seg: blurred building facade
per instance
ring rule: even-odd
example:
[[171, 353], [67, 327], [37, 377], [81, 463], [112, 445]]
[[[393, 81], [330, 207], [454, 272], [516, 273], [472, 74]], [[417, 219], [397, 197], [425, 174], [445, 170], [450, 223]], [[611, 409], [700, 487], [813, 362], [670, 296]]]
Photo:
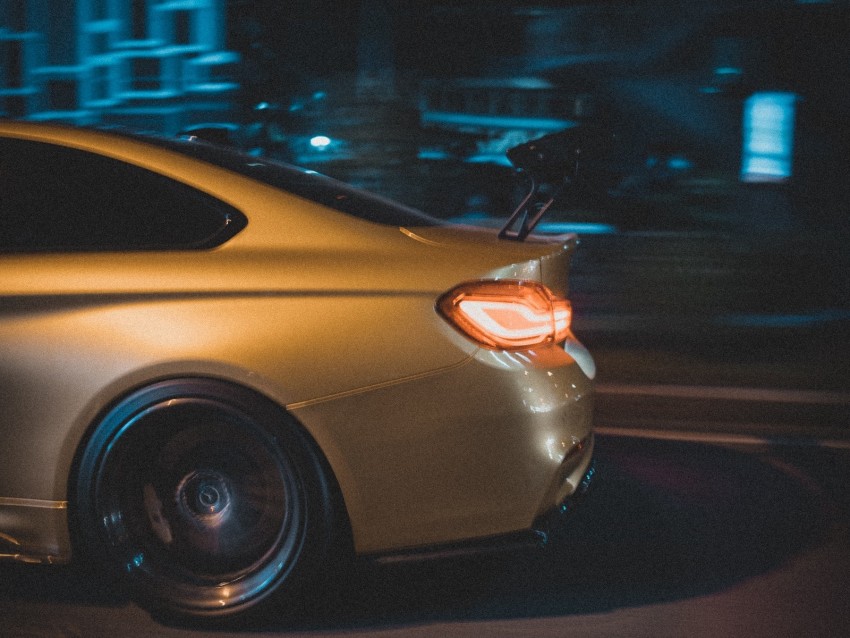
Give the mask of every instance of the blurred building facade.
[[0, 115], [83, 124], [107, 123], [172, 133], [194, 121], [226, 118], [238, 87], [233, 79], [239, 55], [225, 49], [226, 32], [224, 0], [0, 0]]

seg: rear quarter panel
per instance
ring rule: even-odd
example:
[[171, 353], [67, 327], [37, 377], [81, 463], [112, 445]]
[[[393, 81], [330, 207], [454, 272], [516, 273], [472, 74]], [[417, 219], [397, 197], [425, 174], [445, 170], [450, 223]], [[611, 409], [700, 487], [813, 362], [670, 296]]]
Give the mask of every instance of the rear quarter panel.
[[0, 496], [62, 500], [66, 498], [66, 481], [76, 449], [90, 426], [110, 403], [141, 385], [157, 380], [182, 376], [209, 376], [231, 380], [262, 392], [281, 405], [345, 393], [455, 364], [468, 355], [441, 335], [446, 329], [434, 314], [430, 297], [413, 295], [253, 296], [243, 294], [221, 298], [183, 296], [142, 298], [130, 297], [56, 299], [40, 298], [38, 310], [19, 302], [15, 311], [0, 311], [0, 395], [3, 407], [0, 417]]

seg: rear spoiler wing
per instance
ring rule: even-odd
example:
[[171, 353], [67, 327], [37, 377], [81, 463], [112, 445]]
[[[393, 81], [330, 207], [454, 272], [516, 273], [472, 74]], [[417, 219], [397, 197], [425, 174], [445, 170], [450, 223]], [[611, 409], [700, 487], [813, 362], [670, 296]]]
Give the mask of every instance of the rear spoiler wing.
[[588, 125], [577, 125], [565, 130], [544, 136], [509, 149], [506, 154], [519, 176], [524, 177], [529, 184], [528, 192], [500, 230], [498, 237], [523, 242], [533, 230], [554, 202], [569, 190], [588, 185], [588, 178], [601, 160], [608, 156], [613, 147], [614, 135], [599, 127]]

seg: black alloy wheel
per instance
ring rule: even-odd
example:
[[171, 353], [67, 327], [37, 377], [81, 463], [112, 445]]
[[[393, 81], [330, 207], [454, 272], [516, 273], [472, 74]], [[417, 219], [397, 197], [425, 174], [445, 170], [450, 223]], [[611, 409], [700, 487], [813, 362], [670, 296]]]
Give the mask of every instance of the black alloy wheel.
[[314, 447], [291, 417], [278, 406], [246, 389], [212, 380], [183, 380], [158, 383], [135, 393], [109, 411], [96, 428], [80, 459], [75, 504], [78, 530], [87, 553], [107, 560], [113, 568], [128, 575], [131, 590], [141, 603], [160, 612], [190, 617], [231, 616], [253, 608], [277, 590], [292, 591], [314, 576], [329, 546], [334, 522], [328, 482]]

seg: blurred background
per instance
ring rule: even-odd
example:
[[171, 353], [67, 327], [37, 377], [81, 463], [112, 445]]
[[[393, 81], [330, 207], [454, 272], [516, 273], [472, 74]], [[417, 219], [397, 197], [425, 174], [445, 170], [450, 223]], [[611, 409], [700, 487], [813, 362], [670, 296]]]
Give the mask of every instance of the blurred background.
[[[769, 361], [794, 361], [805, 369], [793, 383], [841, 389], [850, 375], [846, 359], [850, 319], [850, 178], [850, 2], [839, 0], [589, 1], [513, 0], [0, 0], [0, 116], [135, 128], [171, 135], [194, 133], [232, 143], [246, 151], [298, 164], [394, 198], [445, 219], [498, 226], [524, 194], [504, 154], [508, 147], [587, 122], [616, 133], [616, 151], [586, 177], [590, 186], [558, 202], [540, 229], [545, 232], [579, 232], [583, 243], [574, 263], [572, 295], [583, 337], [605, 349], [622, 342], [682, 353], [697, 348]], [[791, 383], [765, 379], [770, 367], [762, 364], [749, 383]]]

